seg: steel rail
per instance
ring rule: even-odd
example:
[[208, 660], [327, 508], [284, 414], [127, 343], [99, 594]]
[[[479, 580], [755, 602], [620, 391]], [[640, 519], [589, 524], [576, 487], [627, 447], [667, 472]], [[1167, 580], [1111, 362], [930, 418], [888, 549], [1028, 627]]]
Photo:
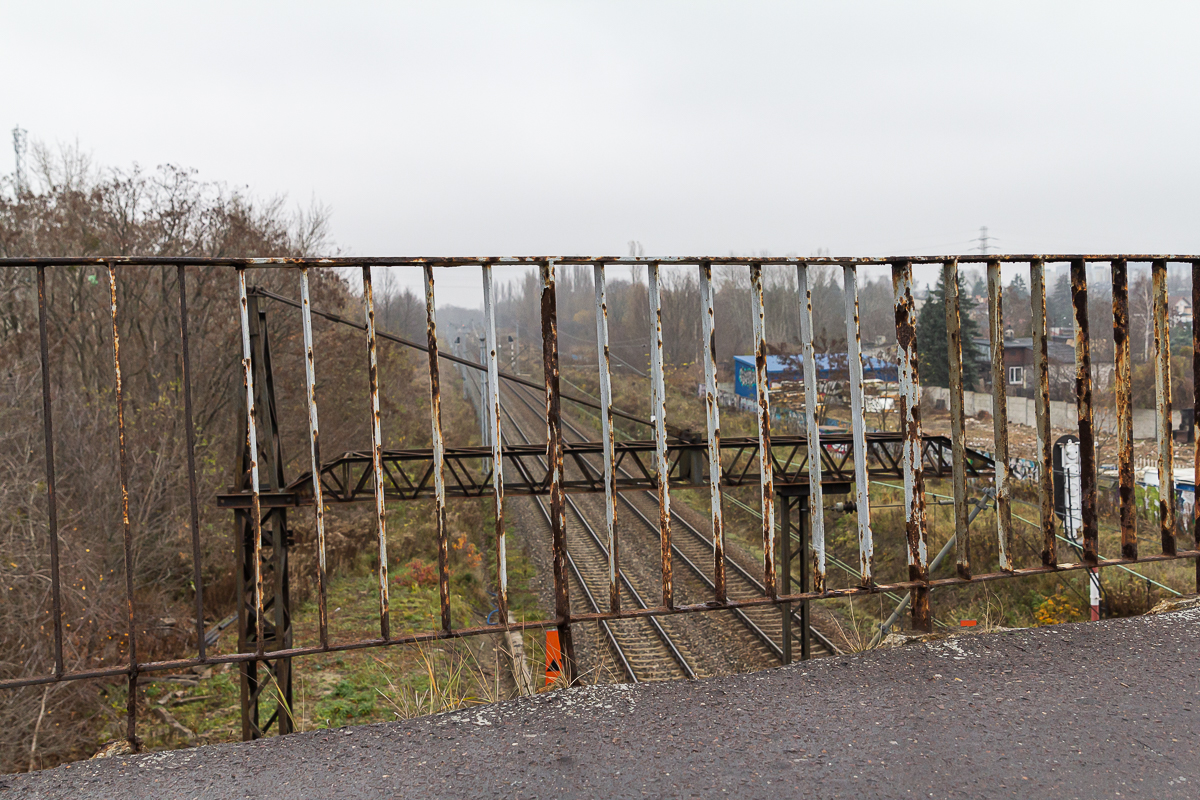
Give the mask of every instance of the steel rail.
[[[735, 616], [759, 638], [775, 657], [782, 661], [783, 649], [739, 608], [733, 608]], [[711, 590], [715, 589], [714, 581], [673, 541], [671, 547], [673, 555], [678, 556], [689, 569]], [[725, 562], [753, 589], [766, 596], [766, 586], [726, 553]], [[695, 538], [708, 548], [712, 548], [712, 541], [675, 511], [669, 511], [671, 519], [680, 523]], [[654, 523], [622, 493], [618, 496], [652, 532], [658, 532], [659, 527]], [[833, 655], [840, 655], [840, 649], [821, 633], [810, 626], [810, 631], [814, 633], [819, 642]], [[562, 423], [576, 436], [586, 442], [586, 435], [564, 418]], [[513, 392], [530, 410], [536, 410], [520, 392]], [[656, 494], [648, 490], [643, 490], [646, 497], [653, 502], [657, 502]], [[793, 619], [800, 620], [799, 611], [791, 611]], [[618, 471], [629, 474], [623, 467], [617, 466]], [[734, 502], [741, 505], [735, 498], [729, 498]]]
[[[669, 635], [657, 620], [651, 617], [650, 624], [689, 680], [697, 677], [694, 671]], [[608, 552], [581, 510], [571, 497], [565, 495], [564, 500], [580, 522], [597, 548], [608, 560]], [[599, 607], [568, 549], [567, 556], [577, 580], [584, 589], [587, 598], [594, 611], [599, 612]], [[634, 599], [640, 609], [644, 610], [650, 608], [624, 573], [619, 573], [621, 582]], [[508, 408], [501, 401], [500, 406], [516, 431], [526, 443], [530, 442], [529, 437]], [[615, 633], [610, 631], [610, 640], [617, 649], [635, 682], [639, 681], [624, 655], [622, 648], [616, 642]], [[540, 497], [536, 497], [540, 506], [549, 523], [549, 516]]]

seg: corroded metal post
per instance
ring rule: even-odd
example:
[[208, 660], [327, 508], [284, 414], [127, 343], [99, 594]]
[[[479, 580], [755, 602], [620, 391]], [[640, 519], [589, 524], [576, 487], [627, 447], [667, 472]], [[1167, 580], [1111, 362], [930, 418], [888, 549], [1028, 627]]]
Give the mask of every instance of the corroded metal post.
[[[423, 268], [426, 313], [428, 358], [429, 363], [432, 464], [435, 491], [434, 508], [438, 555], [439, 585], [439, 601], [443, 631], [449, 631], [452, 626], [449, 585], [449, 554], [444, 461], [445, 446], [442, 427], [440, 385], [439, 345], [436, 322], [435, 285], [432, 265], [426, 264]], [[497, 593], [496, 598], [501, 624], [507, 624], [507, 597], [506, 574], [503, 543], [503, 486], [501, 474], [502, 464], [498, 455], [500, 437], [499, 418], [489, 428], [494, 432], [493, 455], [493, 487], [495, 495], [497, 550]], [[495, 364], [494, 318], [485, 313], [491, 333], [490, 350], [493, 354], [488, 363], [489, 389]], [[484, 266], [484, 281], [485, 307], [490, 305], [490, 267]], [[481, 406], [481, 415], [488, 412]]]
[[1071, 264], [1072, 297], [1075, 325], [1076, 389], [1079, 431], [1081, 506], [1083, 537], [1083, 561], [1094, 565], [1098, 558], [1097, 487], [1090, 347], [1086, 262], [1077, 258]]
[[541, 262], [541, 298], [540, 302], [547, 430], [547, 460], [551, 471], [549, 488], [556, 618], [563, 659], [563, 675], [568, 684], [575, 682], [577, 665], [572, 635], [565, 528], [565, 498], [563, 490], [563, 454], [557, 321], [557, 311], [554, 260]]
[[53, 621], [54, 676], [60, 678], [64, 674], [63, 649], [63, 618], [61, 602], [59, 551], [59, 530], [57, 512], [56, 476], [54, 456], [54, 441], [47, 313], [47, 295], [45, 267], [37, 267], [38, 316], [43, 416], [43, 433], [45, 456], [47, 515], [51, 578], [51, 590]]
[[1119, 259], [1112, 262], [1112, 290], [1115, 379], [1115, 401], [1117, 425], [1119, 510], [1121, 531], [1122, 557], [1136, 559], [1138, 550], [1136, 525], [1135, 474], [1133, 441], [1133, 414], [1128, 302], [1128, 273], [1126, 260]]
[[604, 263], [596, 263], [594, 267], [596, 304], [597, 345], [601, 404], [603, 408], [601, 415], [601, 433], [604, 452], [603, 460], [608, 558], [610, 611], [615, 614], [620, 612], [620, 598], [618, 580], [619, 566], [616, 512], [615, 471], [615, 435], [613, 423], [607, 300]]
[[116, 267], [111, 262], [108, 266], [111, 303], [112, 336], [114, 363], [116, 415], [118, 432], [119, 470], [121, 498], [120, 506], [122, 516], [128, 631], [128, 648], [127, 739], [135, 750], [139, 749], [139, 741], [136, 735], [136, 718], [138, 671], [134, 591], [132, 532], [129, 495], [130, 473], [125, 427], [117, 297]]
[[318, 592], [319, 640], [322, 648], [328, 648], [327, 586], [327, 575], [323, 488], [320, 477], [319, 426], [316, 397], [315, 364], [311, 312], [311, 306], [308, 267], [300, 269], [302, 325], [305, 360], [306, 394], [310, 440], [310, 465], [314, 498], [314, 513], [318, 551]]
[[719, 409], [716, 375], [714, 292], [712, 284], [712, 262], [704, 261], [699, 266], [703, 340], [702, 347], [706, 386], [706, 419], [708, 442], [709, 479], [712, 539], [714, 547], [714, 599], [719, 603], [726, 602], [725, 547], [725, 538], [722, 512]]
[[659, 289], [659, 263], [650, 263], [648, 270], [649, 311], [651, 319], [652, 342], [651, 347], [651, 413], [654, 424], [656, 489], [659, 509], [660, 551], [663, 607], [673, 608], [672, 560], [669, 479], [670, 467], [668, 458], [665, 417], [665, 386], [663, 356], [663, 335], [661, 317], [661, 301]]
[[1156, 433], [1158, 440], [1159, 514], [1162, 552], [1167, 555], [1176, 555], [1174, 472], [1173, 471], [1172, 400], [1168, 295], [1166, 261], [1157, 260], [1152, 263], [1156, 405]]
[[[951, 432], [953, 460], [952, 474], [957, 570], [960, 577], [970, 578], [970, 549], [965, 470], [965, 431], [960, 304], [957, 258], [943, 263], [943, 284], [949, 366]], [[914, 616], [916, 612], [916, 600], [914, 600]]]
[[[1192, 270], [1192, 309], [1193, 347], [1192, 368], [1194, 393], [1193, 410], [1193, 424], [1192, 429], [1194, 449], [1193, 475], [1196, 480], [1200, 480], [1200, 261], [1192, 261], [1191, 266]], [[1200, 551], [1200, 487], [1196, 487], [1194, 491], [1193, 514], [1194, 548]], [[1200, 594], [1200, 559], [1195, 559], [1195, 581], [1196, 591]]]
[[[764, 582], [768, 597], [777, 597], [776, 578], [774, 516], [773, 512], [774, 488], [770, 428], [770, 413], [762, 277], [761, 265], [753, 263], [750, 267], [752, 313], [756, 371], [756, 405], [759, 443], [760, 498], [762, 514], [762, 528], [764, 547]], [[785, 547], [790, 546], [785, 539]]]
[[385, 503], [385, 484], [382, 460], [382, 443], [377, 348], [371, 266], [365, 264], [362, 269], [368, 348], [368, 371], [371, 409], [372, 439], [372, 473], [374, 481], [374, 491], [378, 548], [378, 560], [379, 616], [381, 639], [390, 639], [389, 597]]
[[853, 265], [845, 265], [843, 269], [847, 334], [847, 355], [850, 383], [852, 437], [853, 441], [859, 552], [861, 581], [863, 586], [873, 585], [873, 537], [870, 525], [869, 485], [863, 404], [863, 374], [856, 271]]
[[1035, 403], [1037, 442], [1037, 458], [1039, 469], [1040, 522], [1043, 534], [1042, 562], [1044, 566], [1057, 566], [1056, 529], [1056, 515], [1054, 509], [1053, 444], [1051, 437], [1046, 297], [1044, 262], [1036, 258], [1030, 265], [1031, 285], [1032, 327], [1036, 376]]
[[[906, 260], [892, 264], [896, 332], [898, 346], [901, 429], [903, 435], [902, 462], [904, 485], [908, 575], [911, 581], [928, 581], [927, 525], [922, 462], [922, 441], [919, 396], [919, 363], [913, 294], [912, 264]], [[928, 587], [917, 587], [912, 610], [912, 625], [915, 630], [929, 631], [931, 627]], [[947, 308], [951, 307], [950, 294], [946, 295]], [[958, 387], [961, 394], [961, 374]], [[951, 284], [946, 281], [947, 293]]]
[[[491, 264], [483, 264], [482, 272], [485, 318], [485, 342], [487, 351], [486, 396], [481, 412], [486, 418], [491, 441], [493, 495], [495, 510], [495, 526], [496, 574], [498, 618], [507, 624], [508, 599], [507, 594], [507, 562], [504, 505], [503, 464], [499, 370], [499, 351], [496, 332], [495, 303]], [[436, 342], [434, 337], [432, 296], [433, 286], [432, 270], [426, 266], [428, 291], [427, 312], [429, 322], [431, 357], [431, 372], [434, 368]], [[440, 439], [440, 419], [438, 423]]]
[[989, 298], [989, 323], [993, 393], [993, 420], [995, 451], [995, 495], [999, 562], [1000, 570], [1012, 571], [1010, 538], [1012, 525], [1007, 403], [1007, 378], [1004, 361], [1003, 303], [1000, 261], [992, 260], [987, 263]]
[[813, 559], [813, 591], [823, 593], [826, 589], [826, 560], [823, 509], [822, 468], [818, 404], [817, 371], [813, 339], [812, 299], [807, 266], [801, 263], [797, 268], [801, 340], [805, 394], [806, 448], [810, 495], [810, 530]]

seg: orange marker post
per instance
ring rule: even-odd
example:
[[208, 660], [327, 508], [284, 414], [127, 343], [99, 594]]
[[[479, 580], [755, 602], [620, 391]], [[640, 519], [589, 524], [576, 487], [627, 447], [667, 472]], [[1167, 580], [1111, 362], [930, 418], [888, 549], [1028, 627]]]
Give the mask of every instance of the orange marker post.
[[546, 679], [546, 685], [551, 685], [559, 678], [562, 672], [562, 657], [558, 631], [553, 629], [546, 632], [546, 665], [545, 669]]

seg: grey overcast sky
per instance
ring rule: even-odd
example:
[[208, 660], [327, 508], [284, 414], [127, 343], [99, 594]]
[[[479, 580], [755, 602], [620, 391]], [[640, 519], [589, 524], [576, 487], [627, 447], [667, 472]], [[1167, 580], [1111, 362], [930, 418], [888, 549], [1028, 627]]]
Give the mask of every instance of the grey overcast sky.
[[[331, 206], [333, 238], [349, 255], [626, 254], [629, 239], [642, 241], [647, 255], [748, 253], [870, 255], [963, 252], [985, 224], [1003, 252], [1200, 252], [1200, 4], [1180, 2], [502, 2], [62, 2], [0, 2], [0, 46], [7, 69], [0, 93], [4, 131], [18, 123], [45, 144], [78, 142], [101, 165], [176, 163], [261, 195], [285, 193], [300, 206], [315, 198]], [[465, 274], [441, 283], [440, 302], [479, 303], [478, 283]]]

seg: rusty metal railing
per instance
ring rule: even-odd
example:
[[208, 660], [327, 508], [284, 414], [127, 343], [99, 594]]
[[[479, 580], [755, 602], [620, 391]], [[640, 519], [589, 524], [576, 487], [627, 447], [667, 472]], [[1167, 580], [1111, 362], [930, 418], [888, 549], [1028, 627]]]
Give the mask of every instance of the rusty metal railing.
[[[52, 615], [53, 667], [48, 674], [18, 674], [0, 680], [0, 688], [122, 677], [128, 679], [128, 739], [136, 741], [138, 679], [147, 673], [221, 663], [248, 664], [330, 652], [474, 636], [508, 630], [558, 628], [569, 678], [575, 673], [572, 624], [793, 603], [887, 592], [912, 592], [912, 627], [930, 630], [929, 591], [938, 587], [1200, 556], [1200, 541], [1182, 550], [1177, 541], [1171, 426], [1172, 381], [1166, 267], [1176, 262], [1191, 265], [1193, 314], [1200, 308], [1200, 255], [1011, 255], [872, 258], [601, 258], [597, 257], [238, 259], [168, 258], [0, 258], [0, 268], [34, 270], [37, 279]], [[46, 275], [51, 269], [95, 265], [108, 270], [113, 336], [113, 371], [126, 584], [128, 655], [125, 665], [69, 672], [64, 665]], [[178, 270], [182, 379], [186, 400], [186, 450], [196, 607], [196, 655], [157, 661], [140, 661], [135, 620], [129, 466], [124, 415], [118, 292], [123, 270], [134, 265]], [[192, 410], [185, 269], [189, 267], [225, 271], [237, 288], [245, 403], [245, 482], [216, 500], [243, 515], [250, 529], [252, 576], [242, 603], [248, 631], [236, 653], [207, 651]], [[806, 435], [771, 435], [762, 272], [766, 266], [796, 269], [802, 362], [815, 365], [811, 270], [818, 266], [843, 270], [851, 416], [850, 434], [823, 433], [817, 423], [816, 369], [804, 369]], [[1042, 548], [1040, 565], [1019, 567], [1013, 560], [1008, 428], [1005, 411], [1001, 266], [1005, 264], [1027, 264], [1030, 273]], [[262, 406], [253, 304], [255, 297], [280, 299], [298, 307], [304, 347], [310, 472], [289, 484], [260, 483], [260, 430], [273, 435], [272, 411]], [[1082, 556], [1078, 562], [1059, 561], [1053, 498], [1045, 267], [1069, 264], [1074, 317], [1078, 438], [1082, 465]], [[321, 460], [312, 316], [353, 324], [366, 333], [372, 418], [370, 450]], [[379, 636], [342, 643], [329, 640], [325, 505], [362, 500], [374, 503], [378, 564]], [[280, 508], [312, 506], [317, 550], [318, 643], [301, 647], [267, 634], [262, 567], [265, 522]], [[1151, 263], [1159, 484], [1158, 543], [1152, 554], [1139, 547], [1135, 515], [1127, 268], [1131, 262]], [[1086, 267], [1096, 262], [1112, 264], [1121, 555], [1102, 559], [1098, 552], [1097, 472]], [[440, 622], [436, 629], [396, 635], [389, 624], [386, 501], [424, 497], [435, 500]], [[682, 439], [668, 423], [659, 272], [668, 265], [696, 268], [702, 309], [705, 436]], [[713, 267], [749, 269], [757, 390], [757, 437], [721, 437], [718, 399]], [[651, 421], [613, 408], [609, 363], [605, 269], [635, 264], [648, 266]], [[454, 624], [448, 582], [447, 499], [491, 495], [495, 504], [496, 583], [499, 626]], [[902, 426], [895, 434], [866, 430], [858, 297], [858, 270], [870, 266], [890, 267], [893, 279]], [[509, 623], [504, 527], [505, 497], [513, 493], [548, 496], [555, 600], [553, 617]], [[985, 264], [995, 406], [995, 462], [966, 448], [959, 269], [962, 264]], [[381, 432], [378, 340], [395, 340], [428, 352], [432, 448], [385, 451]], [[600, 403], [560, 391], [555, 269], [561, 265], [591, 265], [595, 281]], [[941, 268], [945, 285], [952, 437], [927, 436], [922, 429], [914, 288], [915, 267]], [[544, 380], [541, 385], [499, 370], [493, 269], [523, 266], [538, 267]], [[564, 507], [567, 492], [605, 494], [609, 609], [573, 614], [568, 586]], [[657, 492], [661, 546], [661, 604], [627, 609], [619, 603], [619, 491]], [[679, 605], [672, 590], [671, 489], [706, 485], [713, 547], [712, 598]], [[486, 364], [439, 351], [435, 307], [435, 268], [482, 266]], [[756, 483], [760, 489], [763, 546], [762, 597], [728, 597], [722, 487]], [[443, 439], [439, 361], [449, 359], [485, 372], [487, 441], [481, 447], [447, 448]], [[376, 329], [372, 269], [378, 267], [419, 269], [424, 278], [428, 339], [421, 344]], [[880, 475], [903, 477], [907, 580], [880, 583], [875, 573], [869, 482]], [[807, 495], [807, 534], [812, 556], [801, 593], [777, 584], [774, 499]], [[858, 585], [832, 589], [828, 580], [824, 492], [853, 493], [857, 511]], [[924, 480], [949, 475], [953, 486], [957, 575], [934, 579], [930, 574]], [[536, 386], [544, 393], [547, 445], [501, 445], [500, 385], [504, 380]], [[365, 319], [360, 324], [311, 307], [308, 274], [311, 268], [360, 269]], [[973, 570], [968, 478], [993, 481], [999, 571]], [[600, 410], [601, 442], [568, 444], [562, 439], [563, 400]], [[299, 302], [247, 285], [256, 270], [290, 270], [298, 276]], [[613, 417], [643, 421], [653, 434], [644, 441], [616, 442]], [[1193, 374], [1200, 382], [1200, 330], [1193, 315]], [[286, 536], [274, 521], [276, 549]], [[783, 547], [790, 546], [785, 512]]]

